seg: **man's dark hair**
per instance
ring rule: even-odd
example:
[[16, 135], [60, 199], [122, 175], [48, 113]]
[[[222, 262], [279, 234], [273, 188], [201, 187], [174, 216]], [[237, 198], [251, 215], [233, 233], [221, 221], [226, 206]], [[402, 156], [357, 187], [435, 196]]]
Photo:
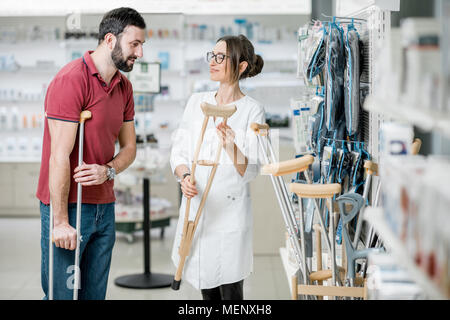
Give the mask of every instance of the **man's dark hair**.
[[126, 7], [122, 7], [111, 10], [104, 15], [99, 27], [99, 32], [98, 36], [99, 44], [103, 41], [106, 34], [111, 33], [118, 37], [123, 32], [126, 27], [130, 25], [143, 29], [147, 28], [145, 22], [142, 16], [135, 10], [131, 8]]

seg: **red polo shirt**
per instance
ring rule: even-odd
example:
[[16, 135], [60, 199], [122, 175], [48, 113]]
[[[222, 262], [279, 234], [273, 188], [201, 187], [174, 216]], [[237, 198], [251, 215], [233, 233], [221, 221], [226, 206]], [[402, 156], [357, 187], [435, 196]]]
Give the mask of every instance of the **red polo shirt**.
[[[84, 56], [69, 63], [60, 70], [48, 87], [45, 100], [45, 108], [46, 118], [77, 123], [82, 110], [90, 110], [93, 117], [85, 122], [84, 141], [84, 150], [83, 161], [88, 164], [97, 164], [102, 165], [107, 163], [113, 159], [115, 151], [115, 144], [123, 122], [134, 120], [134, 104], [132, 86], [129, 80], [118, 70], [108, 86], [102, 79], [90, 55], [91, 51], [87, 51]], [[43, 147], [39, 182], [36, 196], [45, 204], [50, 204], [49, 185], [49, 162], [51, 142], [47, 119], [44, 127]], [[83, 187], [82, 203], [101, 204], [114, 202], [115, 198], [113, 188], [114, 184], [113, 179], [100, 185]], [[79, 134], [77, 135], [76, 141], [70, 157], [71, 181], [68, 203], [77, 203], [77, 183], [73, 180], [74, 170], [78, 165], [78, 144]]]

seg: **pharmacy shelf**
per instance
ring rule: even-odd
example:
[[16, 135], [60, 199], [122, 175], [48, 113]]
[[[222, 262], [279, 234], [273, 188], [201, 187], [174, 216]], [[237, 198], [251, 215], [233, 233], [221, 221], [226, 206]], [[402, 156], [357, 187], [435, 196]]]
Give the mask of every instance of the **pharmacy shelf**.
[[422, 108], [419, 106], [400, 101], [377, 99], [373, 97], [368, 97], [364, 103], [364, 107], [367, 111], [377, 113], [393, 119], [409, 123], [410, 124], [416, 126], [421, 129], [429, 132], [435, 130], [450, 138], [450, 115], [441, 114]]
[[280, 247], [279, 250], [282, 262], [285, 272], [289, 286], [290, 292], [292, 292], [292, 276], [296, 275], [297, 271], [294, 267], [293, 268], [290, 262], [289, 262], [287, 249], [284, 247]]
[[0, 156], [0, 163], [40, 163], [41, 161], [41, 157], [39, 156], [28, 156], [30, 157], [22, 156], [12, 157]]
[[33, 73], [42, 74], [40, 73], [47, 74], [56, 74], [60, 69], [60, 67], [54, 66], [45, 67], [33, 66], [20, 66], [13, 70], [6, 70], [4, 69], [0, 70], [1, 73], [9, 74], [26, 73]]
[[382, 239], [384, 247], [389, 250], [398, 264], [406, 269], [415, 281], [424, 291], [424, 292], [429, 298], [443, 300], [448, 299], [432, 281], [415, 263], [412, 258], [408, 255], [407, 250], [398, 238], [393, 232], [387, 223], [384, 217], [383, 208], [366, 207], [364, 214], [364, 218], [369, 224], [373, 226], [379, 237]]

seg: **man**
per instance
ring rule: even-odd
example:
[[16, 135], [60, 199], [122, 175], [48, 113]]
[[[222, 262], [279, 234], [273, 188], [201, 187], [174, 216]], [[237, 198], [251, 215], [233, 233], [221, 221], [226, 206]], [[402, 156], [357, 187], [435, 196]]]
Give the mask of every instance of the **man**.
[[[80, 289], [78, 293], [79, 299], [105, 299], [106, 290], [113, 246], [115, 241], [115, 229], [113, 180], [115, 175], [123, 171], [134, 161], [136, 154], [136, 141], [134, 123], [134, 103], [131, 82], [118, 71], [131, 72], [136, 59], [142, 57], [146, 25], [141, 15], [132, 8], [117, 8], [105, 14], [99, 26], [99, 44], [95, 51], [87, 51], [83, 57], [70, 62], [60, 70], [48, 87], [45, 103], [46, 122], [44, 132], [42, 160], [37, 195], [40, 201], [41, 223], [41, 283], [45, 295], [44, 299], [48, 299], [49, 219], [51, 201], [54, 218], [53, 232], [54, 246], [54, 260], [53, 291], [55, 299], [73, 299], [74, 256], [76, 247], [76, 232], [75, 228], [77, 193], [77, 182], [83, 185], [81, 216], [80, 269]], [[89, 110], [93, 117], [85, 122], [84, 147], [84, 164], [78, 167], [78, 141], [77, 134], [79, 117], [82, 110]], [[121, 148], [115, 157], [115, 143], [118, 139]]]

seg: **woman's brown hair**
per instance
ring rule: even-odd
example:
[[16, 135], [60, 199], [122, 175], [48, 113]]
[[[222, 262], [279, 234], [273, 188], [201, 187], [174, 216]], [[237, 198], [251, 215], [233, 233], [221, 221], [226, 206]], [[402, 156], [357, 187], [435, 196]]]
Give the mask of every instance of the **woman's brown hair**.
[[[230, 58], [231, 74], [231, 81], [235, 82], [249, 77], [253, 77], [260, 73], [264, 65], [264, 62], [261, 56], [254, 53], [254, 48], [251, 42], [244, 35], [234, 36], [229, 35], [219, 38], [216, 43], [222, 41], [226, 42], [227, 50], [227, 54]], [[239, 76], [239, 64], [245, 60], [248, 64], [247, 68]]]

